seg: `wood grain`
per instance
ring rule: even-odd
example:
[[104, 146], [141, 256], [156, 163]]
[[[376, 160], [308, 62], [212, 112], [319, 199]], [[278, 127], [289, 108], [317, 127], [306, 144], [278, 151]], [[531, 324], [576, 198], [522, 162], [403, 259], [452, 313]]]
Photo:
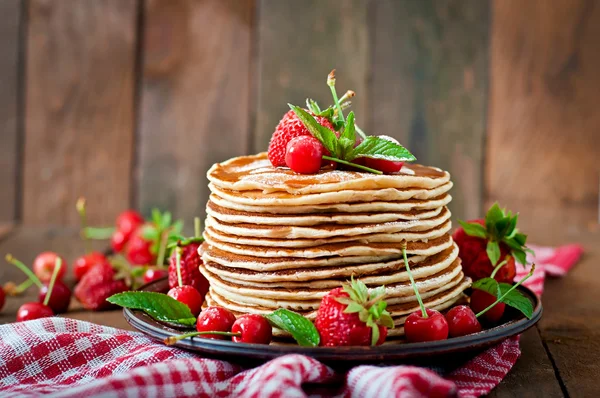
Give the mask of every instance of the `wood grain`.
[[24, 168], [23, 221], [28, 224], [46, 224], [75, 225], [79, 221], [73, 204], [80, 195], [87, 196], [90, 207], [89, 218], [90, 223], [111, 223], [118, 212], [129, 206], [134, 120], [134, 66], [136, 35], [136, 4], [135, 0], [63, 1], [32, 0], [28, 4], [28, 32], [27, 51]]
[[597, 105], [600, 100], [600, 53], [598, 45], [600, 34], [600, 2], [587, 0], [529, 1], [494, 1], [494, 18], [491, 48], [491, 79], [489, 129], [486, 177], [488, 202], [499, 201], [514, 211], [520, 211], [523, 225], [542, 223], [548, 229], [556, 228], [584, 230], [599, 217], [598, 213], [600, 182], [600, 113]]
[[373, 2], [375, 11], [371, 22], [373, 55], [372, 64], [372, 86], [370, 91], [371, 129], [374, 134], [386, 134], [397, 138], [414, 153], [420, 163], [435, 165], [450, 172], [455, 185], [452, 191], [453, 200], [451, 206], [454, 218], [470, 219], [481, 215], [483, 176], [482, 167], [484, 150], [488, 70], [489, 2], [480, 0], [410, 1], [383, 0]]
[[17, 218], [17, 175], [19, 167], [18, 148], [18, 112], [19, 66], [19, 55], [21, 43], [19, 33], [20, 29], [21, 9], [21, 0], [6, 0], [0, 2], [0, 62], [0, 188], [0, 223], [12, 221]]
[[287, 103], [304, 105], [307, 97], [317, 100], [322, 108], [332, 104], [331, 93], [326, 83], [328, 72], [337, 67], [336, 88], [340, 96], [350, 89], [354, 90], [353, 107], [358, 124], [367, 129], [367, 113], [368, 93], [367, 86], [369, 59], [368, 49], [367, 0], [350, 0], [344, 1], [326, 0], [282, 1], [262, 0], [259, 7], [258, 24], [257, 104], [253, 134], [252, 153], [266, 150], [271, 136], [278, 122], [289, 109]]
[[196, 215], [203, 215], [208, 195], [206, 172], [212, 164], [246, 152], [248, 145], [249, 115], [249, 83], [253, 2], [232, 0], [186, 1], [151, 0], [146, 2], [144, 30], [143, 67], [139, 137], [139, 192], [137, 203], [146, 214], [154, 206], [170, 210], [177, 216], [189, 220]]

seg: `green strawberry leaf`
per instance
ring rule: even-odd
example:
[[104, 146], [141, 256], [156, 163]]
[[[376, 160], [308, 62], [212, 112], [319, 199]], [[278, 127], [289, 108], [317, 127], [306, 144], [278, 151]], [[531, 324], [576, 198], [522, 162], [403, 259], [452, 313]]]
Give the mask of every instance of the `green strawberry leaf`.
[[526, 243], [527, 237], [528, 236], [522, 233], [518, 232], [514, 235], [514, 239], [519, 245], [524, 246]]
[[82, 232], [83, 237], [87, 239], [102, 240], [110, 239], [113, 234], [117, 229], [113, 227], [85, 227]]
[[400, 145], [380, 137], [368, 136], [355, 148], [347, 155], [345, 160], [351, 161], [359, 157], [364, 157], [389, 160], [392, 161], [412, 161], [416, 160], [415, 156], [408, 151], [407, 149]]
[[191, 312], [188, 306], [163, 293], [131, 291], [115, 294], [106, 300], [111, 303], [125, 308], [141, 310], [153, 318], [160, 321], [180, 324], [187, 326], [195, 326], [196, 319]]
[[517, 261], [518, 262], [523, 265], [527, 265], [526, 255], [525, 251], [524, 251], [520, 249], [514, 249], [510, 251], [512, 252], [511, 253]]
[[313, 113], [316, 115], [317, 115], [322, 112], [318, 104], [315, 100], [308, 98], [307, 97], [306, 102], [307, 108]]
[[155, 208], [153, 208], [151, 212], [151, 218], [153, 223], [157, 226], [159, 226], [161, 223], [162, 219], [162, 215], [159, 209]]
[[368, 326], [371, 326], [372, 332], [371, 345], [374, 346], [375, 346], [378, 340], [379, 340], [380, 334], [378, 325], [374, 323]]
[[487, 236], [487, 232], [484, 226], [481, 225], [476, 223], [468, 223], [464, 221], [460, 220], [458, 220], [458, 221], [467, 235], [482, 238], [484, 238], [484, 240]]
[[[526, 317], [530, 319], [533, 314], [533, 307], [531, 301], [521, 293], [517, 290], [513, 290], [504, 297], [502, 301], [506, 304], [518, 310], [523, 313]], [[512, 286], [512, 285], [505, 283], [500, 283], [499, 285], [500, 295], [504, 295]]]
[[488, 278], [483, 278], [476, 281], [472, 284], [472, 288], [484, 291], [494, 296], [495, 297], [499, 297], [500, 295], [499, 285], [497, 281], [493, 278], [487, 277]]
[[355, 116], [353, 111], [351, 111], [348, 115], [345, 126], [345, 128], [340, 137], [340, 139], [345, 139], [349, 140], [352, 144], [353, 146], [356, 141], [355, 130]]
[[290, 333], [300, 346], [304, 346], [315, 347], [319, 345], [320, 341], [320, 337], [318, 331], [311, 321], [300, 314], [286, 309], [278, 309], [272, 313], [264, 316], [272, 325], [289, 333]]
[[334, 157], [339, 157], [339, 145], [337, 137], [334, 132], [318, 123], [315, 118], [303, 109], [297, 106], [288, 103], [289, 106], [300, 120], [314, 137], [318, 139], [331, 154]]
[[160, 231], [153, 225], [146, 225], [142, 227], [142, 229], [141, 236], [146, 240], [151, 241], [155, 241], [160, 239]]
[[500, 258], [501, 254], [499, 243], [496, 241], [490, 241], [492, 240], [488, 241], [486, 251], [489, 258], [493, 266], [495, 266]]
[[353, 301], [351, 301], [343, 312], [346, 313], [353, 313], [362, 311], [364, 308], [363, 306]]

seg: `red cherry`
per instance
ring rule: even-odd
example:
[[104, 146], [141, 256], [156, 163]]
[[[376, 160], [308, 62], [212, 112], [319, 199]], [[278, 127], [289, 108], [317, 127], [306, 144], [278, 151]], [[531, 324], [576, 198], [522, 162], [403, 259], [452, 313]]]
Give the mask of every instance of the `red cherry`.
[[140, 226], [144, 223], [144, 219], [141, 214], [134, 210], [127, 210], [119, 214], [117, 218], [116, 223], [117, 230], [121, 231], [124, 236], [126, 242], [136, 230]]
[[129, 262], [135, 265], [141, 265], [150, 264], [154, 262], [155, 257], [151, 250], [152, 242], [144, 239], [141, 233], [143, 228], [138, 228], [129, 241], [126, 247], [126, 256]]
[[143, 278], [144, 283], [149, 283], [155, 280], [157, 280], [168, 276], [168, 271], [164, 269], [160, 269], [150, 268], [145, 271]]
[[17, 313], [16, 322], [24, 321], [33, 320], [46, 317], [52, 317], [54, 314], [50, 307], [36, 302], [24, 303], [18, 310]]
[[[53, 252], [41, 252], [35, 259], [33, 263], [33, 269], [34, 273], [42, 282], [46, 282], [50, 281], [56, 262], [57, 257], [61, 257], [59, 255]], [[62, 265], [58, 272], [57, 280], [62, 280], [65, 273], [66, 268], [67, 268], [65, 260], [61, 256]]]
[[323, 146], [317, 139], [312, 136], [300, 136], [294, 138], [288, 142], [286, 149], [286, 155], [285, 157], [286, 165], [294, 171], [303, 174], [315, 174], [320, 170], [323, 153]]
[[[70, 303], [71, 295], [71, 291], [68, 286], [61, 281], [57, 280], [54, 285], [51, 295], [48, 302], [48, 306], [52, 309], [55, 314], [67, 312]], [[48, 291], [49, 284], [45, 283], [40, 290], [38, 298], [39, 303], [43, 303], [45, 298]]]
[[449, 334], [452, 337], [459, 337], [480, 332], [482, 329], [480, 324], [471, 308], [465, 305], [460, 305], [452, 308], [445, 316], [448, 324]]
[[[214, 331], [229, 332], [236, 320], [235, 315], [230, 311], [224, 308], [212, 306], [205, 309], [201, 312], [197, 320], [196, 327], [198, 332]], [[200, 335], [199, 337], [214, 339], [225, 339], [227, 336], [217, 335]]]
[[5, 303], [5, 293], [4, 289], [0, 286], [0, 309], [1, 311]]
[[112, 234], [111, 239], [111, 246], [114, 252], [119, 253], [123, 251], [127, 242], [126, 236], [125, 235], [122, 231], [118, 230], [117, 230]]
[[256, 314], [247, 314], [239, 317], [232, 326], [231, 331], [233, 333], [241, 333], [241, 336], [236, 336], [232, 337], [232, 341], [254, 344], [270, 344], [272, 337], [272, 328], [268, 321], [263, 316]]
[[91, 252], [82, 256], [81, 256], [76, 259], [73, 265], [74, 274], [77, 281], [79, 281], [90, 269], [96, 265], [108, 262], [107, 258], [103, 254], [99, 252]]
[[167, 294], [171, 297], [181, 302], [189, 307], [193, 315], [197, 317], [201, 310], [204, 299], [200, 293], [193, 287], [188, 285], [184, 285], [170, 289]]
[[[478, 313], [482, 311], [494, 303], [497, 299], [496, 297], [482, 290], [477, 289], [473, 289], [471, 296], [470, 306], [474, 313]], [[491, 323], [497, 323], [501, 319], [505, 309], [505, 303], [499, 303], [495, 305], [481, 316], [483, 319]]]
[[423, 318], [421, 310], [416, 311], [408, 316], [405, 322], [404, 329], [407, 340], [411, 342], [420, 342], [440, 340], [445, 340], [448, 336], [448, 324], [445, 318], [439, 311], [428, 309], [426, 308], [427, 318]]

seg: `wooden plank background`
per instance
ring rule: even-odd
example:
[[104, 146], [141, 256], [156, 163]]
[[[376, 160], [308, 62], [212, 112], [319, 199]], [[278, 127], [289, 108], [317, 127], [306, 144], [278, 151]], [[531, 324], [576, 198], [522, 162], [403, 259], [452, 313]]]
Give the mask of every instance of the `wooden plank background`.
[[91, 223], [110, 223], [121, 209], [135, 206], [147, 214], [153, 206], [169, 209], [185, 220], [203, 214], [207, 192], [205, 172], [213, 162], [266, 149], [270, 134], [290, 102], [301, 104], [308, 95], [327, 104], [331, 100], [324, 78], [333, 67], [338, 69], [338, 91], [356, 90], [354, 105], [360, 123], [369, 133], [393, 135], [413, 150], [421, 162], [440, 166], [453, 173], [453, 218], [473, 218], [495, 199], [521, 213], [522, 225], [547, 229], [556, 224], [577, 232], [597, 226], [600, 177], [600, 113], [595, 110], [600, 99], [600, 52], [596, 40], [600, 35], [600, 2], [592, 0], [522, 1], [514, 0], [303, 0], [101, 0], [93, 1], [3, 0], [0, 4], [0, 180], [0, 221], [37, 225], [72, 226], [78, 224], [73, 205], [79, 195], [89, 197]]

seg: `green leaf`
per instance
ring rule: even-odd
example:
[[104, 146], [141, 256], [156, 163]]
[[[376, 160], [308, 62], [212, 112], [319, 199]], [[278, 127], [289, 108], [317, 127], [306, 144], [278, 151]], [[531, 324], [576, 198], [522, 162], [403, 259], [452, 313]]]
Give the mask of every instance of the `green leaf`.
[[351, 161], [356, 158], [360, 157], [364, 157], [389, 160], [392, 161], [412, 161], [416, 160], [415, 156], [410, 153], [407, 149], [400, 145], [380, 137], [368, 136], [352, 151], [347, 155], [345, 160]]
[[371, 325], [372, 330], [372, 334], [371, 345], [374, 346], [375, 346], [380, 337], [379, 328], [377, 324], [372, 324], [374, 325]]
[[497, 263], [500, 257], [501, 253], [499, 243], [496, 241], [488, 241], [486, 251], [491, 262], [494, 267]]
[[345, 128], [340, 137], [342, 139], [346, 139], [353, 143], [352, 144], [353, 146], [356, 141], [355, 128], [355, 116], [353, 111], [351, 111], [348, 115], [345, 126]]
[[286, 309], [279, 309], [264, 317], [274, 326], [291, 334], [300, 346], [306, 346], [315, 347], [319, 345], [320, 341], [320, 337], [318, 331], [311, 321], [300, 314]]
[[307, 108], [313, 113], [316, 115], [317, 115], [322, 112], [318, 104], [315, 100], [308, 98], [307, 97], [306, 102]]
[[160, 237], [160, 233], [158, 229], [152, 225], [145, 225], [142, 230], [142, 237], [146, 240], [150, 240], [155, 241], [159, 239]]
[[518, 214], [514, 216], [513, 215], [510, 219], [510, 222], [506, 232], [506, 237], [508, 237], [509, 238], [514, 236], [517, 231], [516, 227], [518, 219]]
[[483, 278], [476, 281], [472, 284], [472, 288], [481, 290], [487, 292], [495, 297], [499, 297], [500, 293], [499, 286], [498, 282], [494, 278], [486, 277], [488, 278]]
[[393, 318], [391, 316], [388, 311], [384, 311], [379, 320], [379, 323], [384, 326], [391, 329], [392, 327], [393, 329], [395, 325], [394, 324]]
[[313, 116], [300, 107], [290, 104], [288, 104], [300, 120], [314, 137], [318, 139], [324, 146], [334, 157], [339, 155], [339, 145], [336, 134], [326, 127], [320, 125]]
[[162, 215], [159, 209], [155, 208], [153, 208], [151, 214], [151, 218], [153, 223], [157, 226], [159, 226], [162, 220]]
[[149, 292], [136, 292], [125, 292], [116, 294], [108, 298], [107, 301], [113, 304], [132, 309], [142, 310], [155, 319], [166, 322], [181, 324], [187, 326], [194, 326], [196, 319], [191, 312], [188, 306], [163, 293]]
[[483, 238], [485, 239], [487, 236], [487, 232], [484, 226], [481, 225], [476, 223], [468, 223], [464, 221], [460, 220], [458, 220], [458, 221], [464, 230], [467, 235], [476, 237]]
[[[521, 293], [517, 290], [512, 290], [507, 296], [503, 298], [502, 302], [518, 310], [523, 313], [526, 317], [530, 319], [533, 313], [533, 307], [531, 301]], [[512, 285], [505, 283], [499, 283], [500, 296], [504, 294], [512, 287]]]
[[527, 237], [528, 236], [522, 233], [518, 232], [514, 235], [514, 240], [519, 244], [522, 246], [526, 244]]
[[363, 306], [353, 301], [351, 301], [343, 312], [346, 313], [353, 313], [362, 311], [364, 308]]
[[374, 298], [382, 296], [386, 294], [385, 286], [380, 286], [376, 288], [371, 290], [369, 296], [369, 300], [373, 299]]
[[503, 217], [496, 222], [497, 237], [500, 239], [505, 236], [507, 235], [507, 231], [510, 225], [511, 221], [512, 220], [508, 217]]
[[167, 211], [168, 212], [163, 213], [160, 226], [162, 228], [160, 229], [165, 229], [169, 227], [171, 223], [172, 219], [172, 217], [171, 213]]
[[83, 229], [83, 236], [88, 239], [94, 239], [103, 240], [110, 239], [113, 233], [115, 232], [116, 228], [112, 227], [87, 227]]
[[514, 249], [512, 250], [511, 251], [512, 256], [513, 255], [517, 262], [518, 262], [523, 265], [525, 265], [527, 264], [526, 255], [525, 251], [524, 251], [521, 249]]
[[487, 213], [485, 219], [486, 228], [491, 234], [494, 238], [498, 236], [498, 231], [496, 225], [498, 221], [504, 218], [504, 213], [497, 203], [494, 203], [490, 208]]

